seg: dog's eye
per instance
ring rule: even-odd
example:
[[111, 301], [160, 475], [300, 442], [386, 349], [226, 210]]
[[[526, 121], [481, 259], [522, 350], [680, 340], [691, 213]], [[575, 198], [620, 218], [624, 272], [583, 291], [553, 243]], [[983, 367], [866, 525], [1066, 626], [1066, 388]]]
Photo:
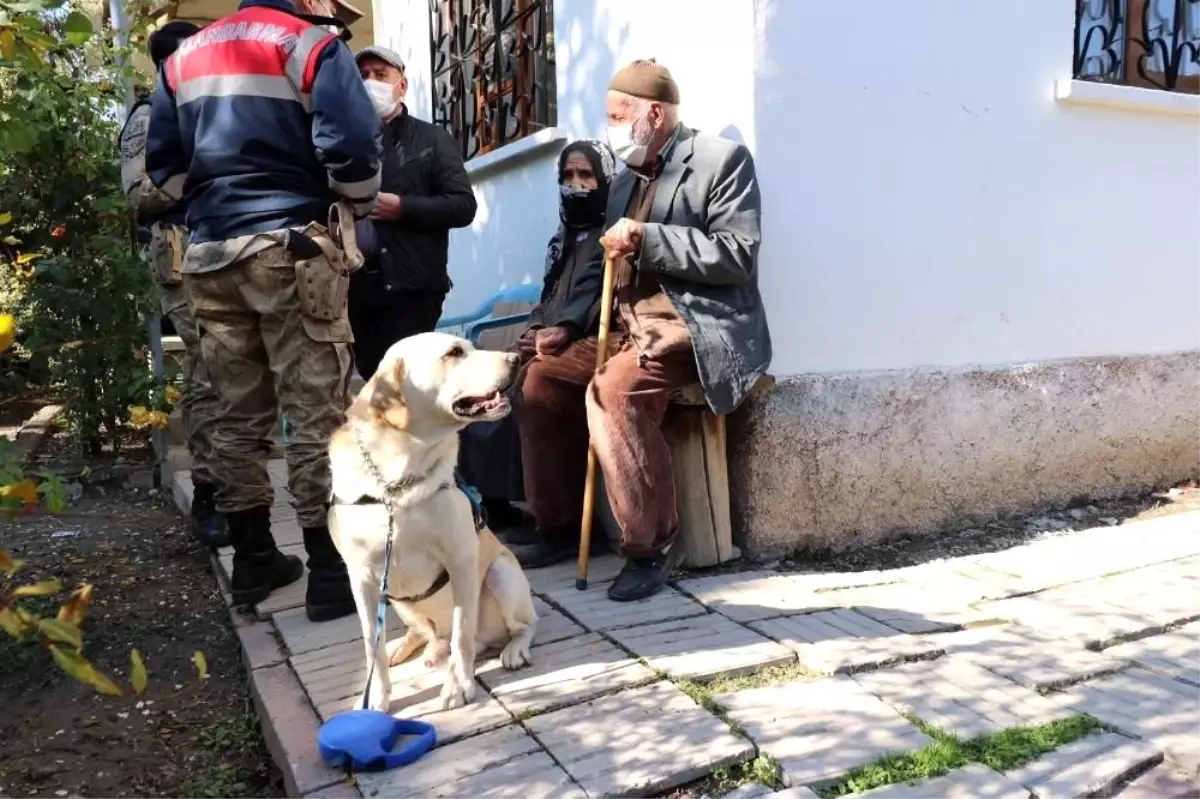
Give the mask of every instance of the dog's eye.
[[465, 355], [465, 351], [462, 346], [457, 345], [448, 351], [444, 357], [453, 359], [454, 358], [460, 358]]

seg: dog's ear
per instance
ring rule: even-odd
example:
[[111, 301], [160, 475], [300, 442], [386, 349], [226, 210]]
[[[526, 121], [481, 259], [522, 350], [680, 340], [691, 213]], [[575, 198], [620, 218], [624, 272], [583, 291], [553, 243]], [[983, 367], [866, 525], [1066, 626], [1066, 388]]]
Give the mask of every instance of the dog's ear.
[[408, 421], [408, 413], [403, 394], [405, 371], [403, 359], [397, 358], [392, 368], [385, 371], [378, 371], [372, 379], [373, 388], [370, 397], [369, 406], [373, 415], [384, 422], [398, 429], [405, 429]]

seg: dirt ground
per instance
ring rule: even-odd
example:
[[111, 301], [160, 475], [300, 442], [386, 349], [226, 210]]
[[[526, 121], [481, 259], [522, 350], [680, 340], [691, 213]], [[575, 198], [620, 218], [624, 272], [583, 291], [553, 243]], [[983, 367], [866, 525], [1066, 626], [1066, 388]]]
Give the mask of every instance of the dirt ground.
[[[61, 674], [43, 648], [33, 643], [18, 644], [0, 635], [0, 796], [115, 796], [274, 797], [283, 795], [281, 781], [264, 747], [249, 696], [238, 643], [203, 550], [190, 537], [181, 518], [163, 493], [151, 490], [145, 452], [109, 456], [85, 465], [56, 442], [47, 457], [62, 474], [81, 475], [84, 492], [63, 515], [22, 517], [13, 524], [0, 520], [0, 545], [29, 563], [16, 577], [19, 584], [57, 577], [64, 585], [63, 593], [45, 600], [21, 600], [50, 617], [72, 588], [85, 581], [95, 584], [93, 605], [84, 629], [85, 653], [98, 668], [129, 690], [130, 649], [141, 651], [150, 679], [142, 696], [105, 697]], [[204, 654], [209, 677], [200, 680], [192, 657], [198, 651]]]

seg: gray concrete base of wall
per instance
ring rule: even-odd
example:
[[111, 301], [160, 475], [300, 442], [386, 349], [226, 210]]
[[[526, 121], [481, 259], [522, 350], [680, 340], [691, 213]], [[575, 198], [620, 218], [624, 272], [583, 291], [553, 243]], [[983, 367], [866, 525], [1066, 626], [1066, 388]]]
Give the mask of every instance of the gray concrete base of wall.
[[995, 368], [809, 375], [781, 380], [770, 394], [752, 400], [730, 418], [730, 456], [735, 540], [756, 556], [778, 555], [794, 550], [851, 549], [900, 534], [929, 533], [985, 522], [1004, 515], [1064, 506], [1075, 498], [1115, 496], [1195, 478], [1200, 470], [1200, 351], [1167, 355], [1075, 359]]

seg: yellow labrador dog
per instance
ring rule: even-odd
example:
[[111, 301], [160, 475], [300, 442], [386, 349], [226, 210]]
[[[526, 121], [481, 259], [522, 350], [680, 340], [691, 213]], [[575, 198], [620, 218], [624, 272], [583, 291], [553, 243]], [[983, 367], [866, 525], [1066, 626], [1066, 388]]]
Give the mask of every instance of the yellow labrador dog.
[[[446, 679], [441, 694], [442, 707], [453, 708], [470, 702], [475, 694], [474, 665], [477, 651], [499, 648], [502, 665], [512, 670], [530, 662], [530, 648], [537, 622], [530, 586], [514, 556], [485, 526], [477, 525], [469, 498], [455, 483], [460, 429], [473, 422], [501, 420], [511, 409], [505, 393], [515, 379], [519, 367], [515, 354], [477, 350], [465, 339], [435, 332], [409, 337], [393, 345], [349, 409], [346, 423], [333, 435], [330, 445], [333, 497], [329, 523], [333, 539], [347, 566], [362, 626], [368, 667], [375, 661], [368, 707], [386, 710], [390, 703], [389, 663], [395, 666], [423, 648], [426, 665], [433, 667], [446, 660]], [[386, 595], [408, 629], [394, 647], [373, 648], [388, 525], [384, 494], [393, 511], [394, 545]]]

